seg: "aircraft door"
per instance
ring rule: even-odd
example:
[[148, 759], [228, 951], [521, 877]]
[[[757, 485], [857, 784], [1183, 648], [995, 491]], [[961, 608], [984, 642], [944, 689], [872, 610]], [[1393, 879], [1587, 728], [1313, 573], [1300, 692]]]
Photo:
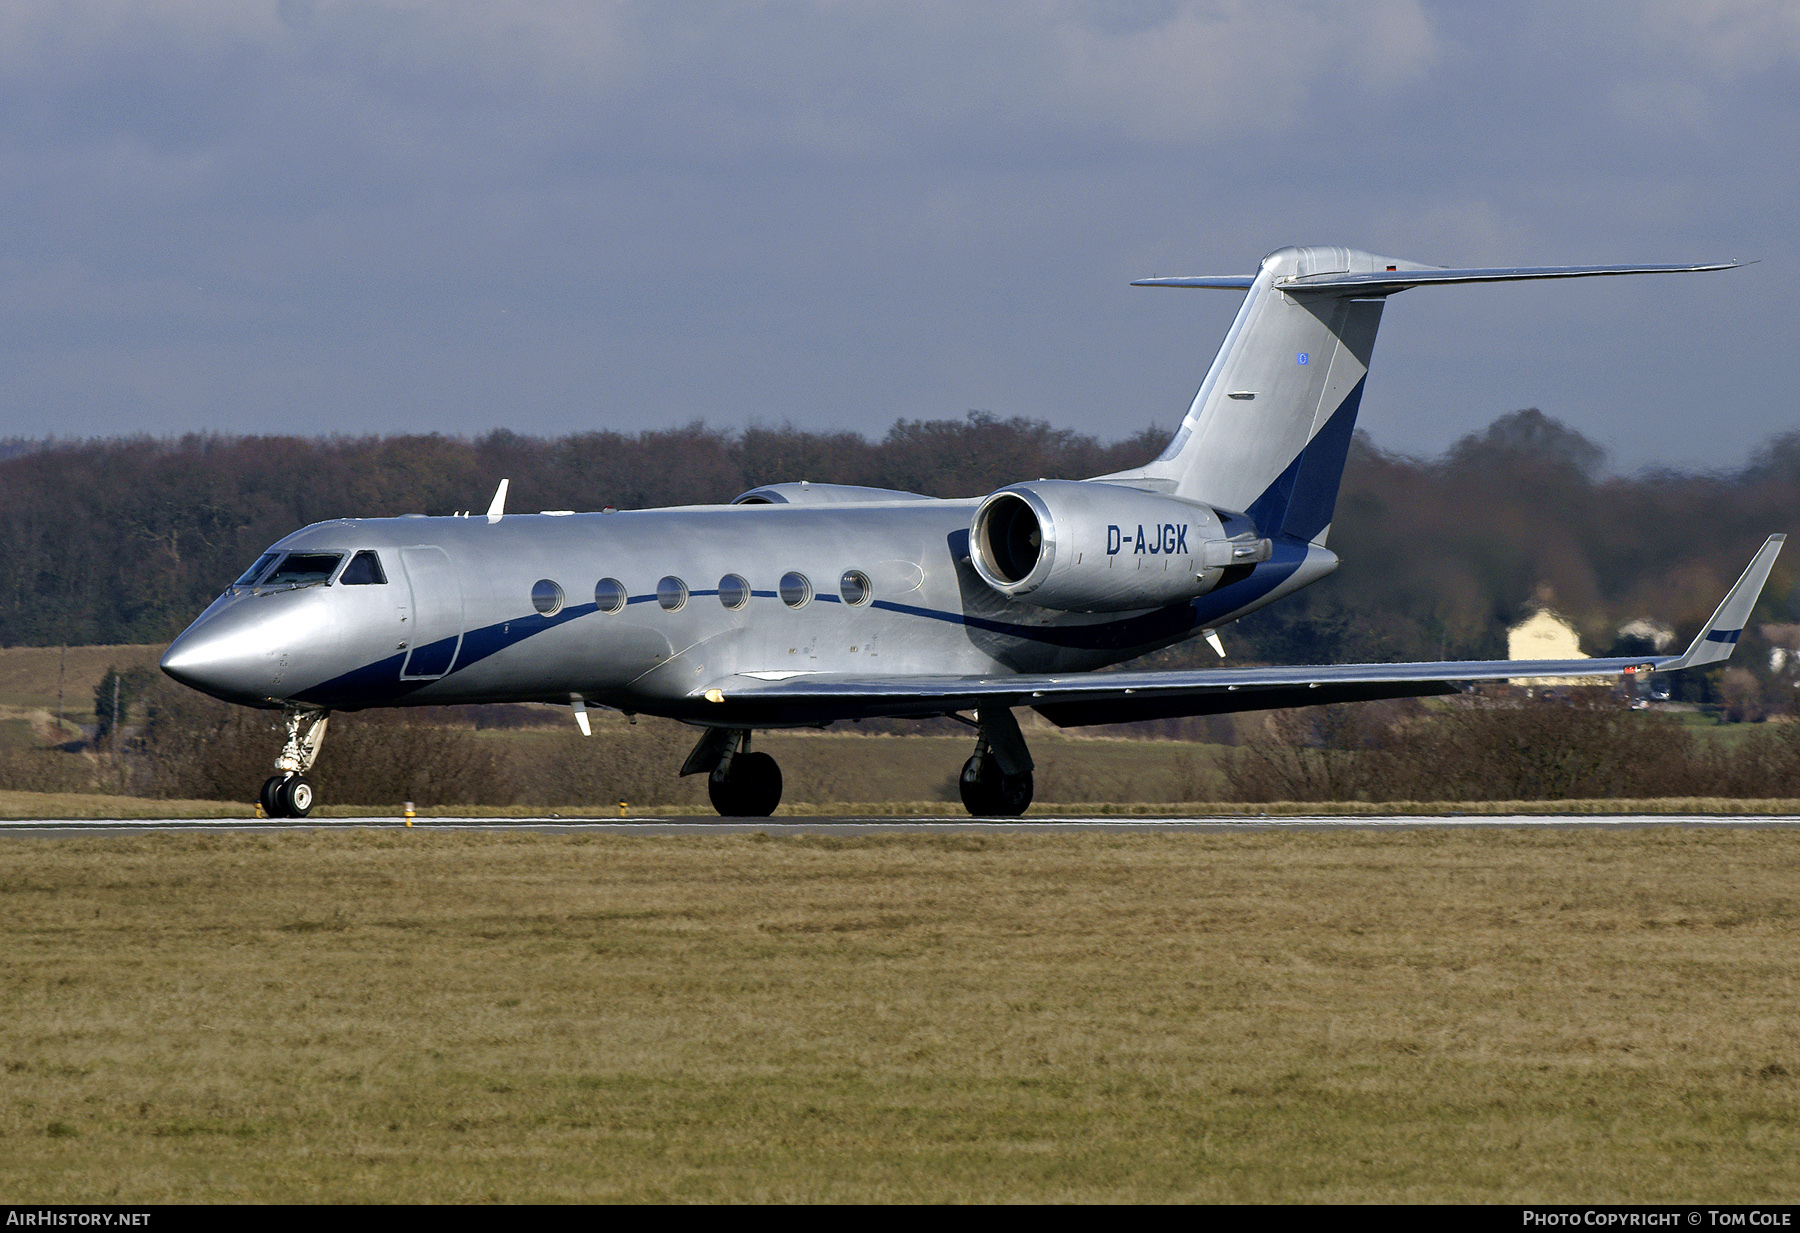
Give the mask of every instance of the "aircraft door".
[[408, 656], [401, 669], [401, 678], [411, 680], [437, 679], [447, 673], [454, 662], [463, 630], [463, 599], [460, 583], [444, 550], [434, 547], [403, 547], [400, 552], [412, 598], [412, 617]]

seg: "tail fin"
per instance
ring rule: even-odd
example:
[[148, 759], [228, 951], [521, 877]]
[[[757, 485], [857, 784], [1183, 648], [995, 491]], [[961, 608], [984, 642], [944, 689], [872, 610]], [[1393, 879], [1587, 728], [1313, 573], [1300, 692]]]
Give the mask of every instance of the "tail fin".
[[1143, 468], [1098, 478], [1149, 487], [1251, 516], [1261, 534], [1325, 545], [1386, 296], [1413, 286], [1730, 268], [1722, 265], [1443, 269], [1335, 246], [1285, 247], [1266, 256], [1255, 276], [1147, 279], [1133, 285], [1239, 289], [1249, 294], [1173, 440], [1158, 459]]

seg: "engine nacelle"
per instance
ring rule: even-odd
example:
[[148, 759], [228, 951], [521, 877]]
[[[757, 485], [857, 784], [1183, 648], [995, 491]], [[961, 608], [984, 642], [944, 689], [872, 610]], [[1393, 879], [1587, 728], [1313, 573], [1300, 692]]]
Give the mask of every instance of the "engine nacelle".
[[1192, 599], [1218, 586], [1229, 570], [1269, 559], [1270, 542], [1259, 538], [1243, 515], [1219, 512], [1197, 502], [1112, 484], [1076, 481], [1041, 481], [1008, 486], [989, 495], [978, 508], [971, 523], [970, 551], [973, 567], [990, 586], [1013, 599], [1061, 611], [1108, 612], [1153, 608]]

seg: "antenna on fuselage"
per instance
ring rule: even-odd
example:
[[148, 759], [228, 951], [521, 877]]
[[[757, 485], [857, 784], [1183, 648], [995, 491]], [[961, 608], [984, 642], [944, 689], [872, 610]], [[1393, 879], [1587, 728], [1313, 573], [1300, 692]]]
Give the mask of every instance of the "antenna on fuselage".
[[497, 523], [504, 515], [504, 508], [510, 479], [503, 478], [499, 483], [486, 515], [489, 524]]

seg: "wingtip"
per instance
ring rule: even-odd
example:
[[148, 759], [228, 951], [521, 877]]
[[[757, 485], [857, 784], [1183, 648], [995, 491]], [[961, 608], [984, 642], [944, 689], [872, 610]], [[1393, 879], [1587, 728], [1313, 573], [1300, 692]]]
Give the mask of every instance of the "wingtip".
[[1785, 533], [1776, 533], [1769, 536], [1682, 656], [1658, 666], [1665, 671], [1720, 662], [1729, 657], [1761, 596], [1786, 537]]

